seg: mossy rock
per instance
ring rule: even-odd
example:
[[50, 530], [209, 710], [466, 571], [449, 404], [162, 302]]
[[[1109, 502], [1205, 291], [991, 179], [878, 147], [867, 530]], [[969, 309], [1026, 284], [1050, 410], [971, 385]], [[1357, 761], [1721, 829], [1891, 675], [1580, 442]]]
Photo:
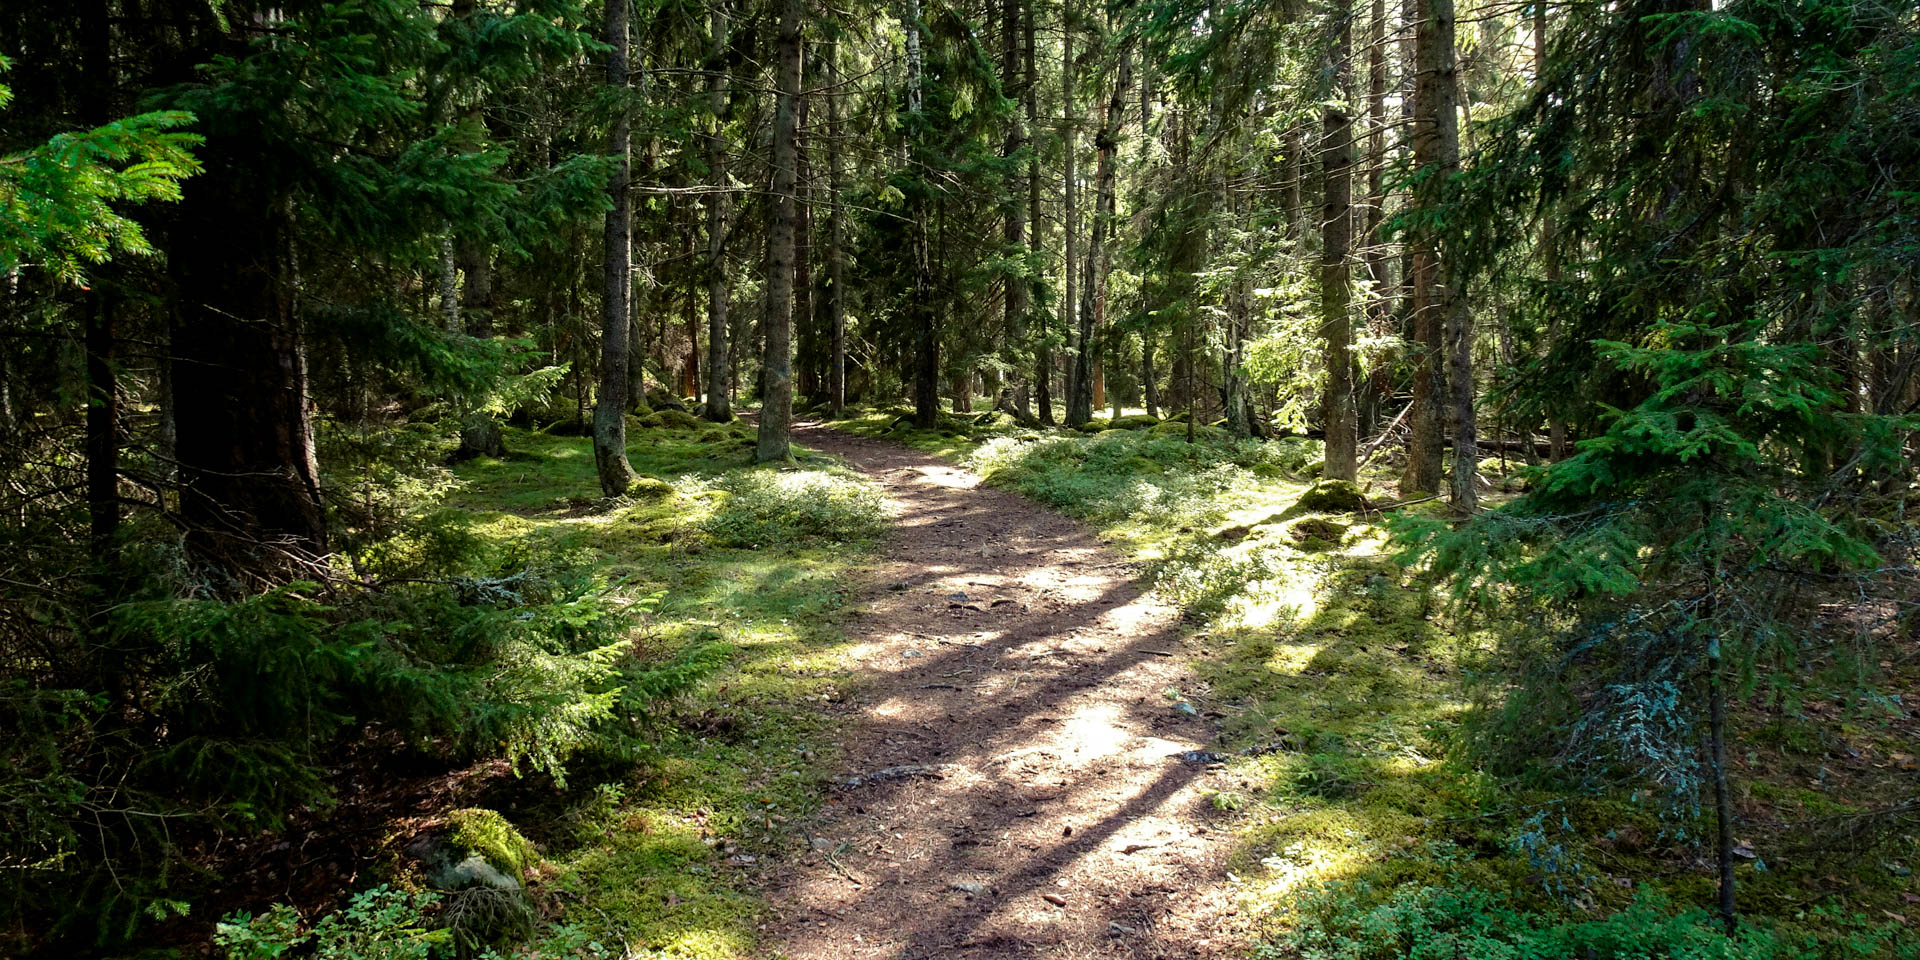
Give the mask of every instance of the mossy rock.
[[1302, 495], [1297, 504], [1299, 510], [1326, 513], [1352, 513], [1366, 509], [1367, 502], [1357, 485], [1350, 481], [1338, 480], [1324, 480], [1317, 483]]
[[1128, 472], [1137, 474], [1154, 475], [1164, 474], [1167, 468], [1164, 464], [1144, 456], [1134, 456], [1122, 461], [1122, 465]]
[[658, 386], [647, 388], [645, 395], [645, 401], [654, 411], [674, 410], [684, 413], [689, 409], [683, 400], [674, 396]]
[[1152, 433], [1163, 435], [1178, 436], [1184, 436], [1187, 430], [1187, 425], [1184, 420], [1168, 419], [1148, 428]]
[[1084, 423], [1073, 428], [1081, 433], [1096, 434], [1109, 428], [1111, 422], [1106, 418], [1095, 417]]
[[538, 859], [536, 850], [509, 821], [496, 811], [482, 808], [466, 808], [453, 811], [446, 818], [449, 842], [479, 855], [498, 868], [509, 873], [516, 881], [524, 881], [526, 872]]
[[1337, 548], [1345, 537], [1348, 529], [1346, 525], [1321, 517], [1308, 517], [1299, 520], [1288, 528], [1287, 535], [1298, 549], [1310, 552], [1320, 552]]
[[676, 492], [673, 486], [657, 478], [642, 477], [637, 479], [628, 487], [627, 495], [637, 500], [658, 500], [673, 496]]
[[1312, 478], [1318, 478], [1324, 473], [1324, 460], [1320, 458], [1314, 458], [1303, 465], [1301, 472], [1307, 477]]
[[1278, 464], [1268, 463], [1257, 463], [1248, 469], [1255, 476], [1267, 479], [1288, 479], [1288, 472]]
[[646, 427], [680, 430], [699, 430], [705, 422], [681, 409], [661, 409], [642, 419], [641, 424]]
[[1126, 436], [1130, 435], [1130, 431], [1124, 428], [1109, 428], [1098, 431], [1094, 436], [1101, 437]]
[[1152, 428], [1161, 422], [1159, 418], [1143, 414], [1137, 415], [1127, 415], [1112, 419], [1109, 426], [1114, 429], [1131, 430], [1139, 430]]

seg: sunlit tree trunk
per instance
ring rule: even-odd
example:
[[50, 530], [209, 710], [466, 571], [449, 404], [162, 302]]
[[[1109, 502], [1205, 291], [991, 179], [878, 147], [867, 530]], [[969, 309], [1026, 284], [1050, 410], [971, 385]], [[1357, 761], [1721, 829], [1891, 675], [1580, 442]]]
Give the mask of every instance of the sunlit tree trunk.
[[1116, 159], [1118, 140], [1131, 73], [1131, 60], [1128, 50], [1122, 49], [1116, 58], [1116, 73], [1106, 106], [1104, 120], [1095, 137], [1096, 158], [1095, 205], [1091, 220], [1085, 266], [1082, 281], [1079, 326], [1081, 348], [1076, 357], [1075, 389], [1069, 398], [1068, 424], [1077, 426], [1090, 422], [1096, 399], [1094, 385], [1094, 367], [1097, 351], [1096, 330], [1103, 318], [1106, 292], [1107, 240], [1112, 230], [1116, 199]]
[[[1066, 0], [1062, 8], [1063, 51], [1061, 76], [1062, 120], [1061, 134], [1063, 161], [1063, 206], [1064, 294], [1061, 305], [1063, 333], [1070, 338], [1078, 333], [1078, 236], [1077, 185], [1078, 117], [1074, 104], [1075, 72], [1073, 58], [1074, 32], [1072, 0]], [[1078, 389], [1076, 382], [1080, 367], [1077, 356], [1068, 364], [1067, 389], [1069, 412]], [[1043, 422], [1052, 423], [1051, 403], [1043, 403], [1041, 414]], [[1085, 352], [1083, 344], [1076, 349]], [[1050, 367], [1044, 375], [1051, 376]], [[1073, 422], [1071, 412], [1067, 422]]]
[[729, 22], [726, 0], [710, 0], [708, 46], [705, 66], [710, 126], [705, 146], [712, 191], [706, 199], [708, 357], [704, 417], [715, 422], [726, 422], [732, 420], [730, 337], [728, 314], [730, 287], [726, 256], [729, 206], [725, 128], [729, 105], [727, 57]]
[[605, 216], [601, 368], [593, 428], [593, 445], [598, 475], [603, 492], [609, 496], [623, 494], [636, 479], [625, 453], [631, 294], [630, 120], [624, 99], [628, 84], [629, 0], [608, 0], [606, 7], [606, 41], [609, 46], [606, 74], [607, 85], [622, 99], [609, 136], [609, 154], [615, 164], [608, 188], [612, 207]]
[[1335, 9], [1338, 24], [1331, 52], [1333, 85], [1323, 106], [1322, 174], [1323, 180], [1321, 290], [1324, 357], [1328, 375], [1324, 404], [1325, 430], [1324, 477], [1352, 481], [1356, 478], [1357, 435], [1351, 345], [1349, 252], [1351, 244], [1352, 116], [1347, 100], [1351, 78], [1349, 9]]
[[763, 372], [764, 391], [756, 453], [759, 462], [789, 459], [793, 396], [792, 363], [793, 297], [796, 220], [795, 198], [798, 160], [797, 119], [800, 107], [802, 54], [801, 31], [802, 0], [782, 0], [777, 39], [776, 107], [771, 148], [773, 173], [769, 215]]

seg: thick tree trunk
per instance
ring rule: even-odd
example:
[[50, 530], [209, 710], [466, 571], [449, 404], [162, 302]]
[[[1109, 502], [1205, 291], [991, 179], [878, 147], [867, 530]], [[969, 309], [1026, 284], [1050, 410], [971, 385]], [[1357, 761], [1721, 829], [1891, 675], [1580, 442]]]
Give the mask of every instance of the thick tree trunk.
[[[1464, 294], [1464, 272], [1457, 257], [1442, 255], [1436, 305], [1444, 326], [1453, 440], [1450, 500], [1454, 513], [1464, 516], [1474, 514], [1477, 503], [1477, 426], [1475, 422], [1471, 308]], [[1436, 72], [1431, 87], [1433, 125], [1433, 201], [1459, 170], [1460, 146], [1454, 0], [1426, 0], [1423, 37], [1430, 49], [1426, 56]]]
[[[609, 154], [615, 164], [608, 188], [612, 205], [605, 220], [602, 319], [602, 342], [599, 390], [594, 412], [593, 445], [598, 476], [603, 492], [610, 497], [624, 494], [636, 478], [625, 453], [631, 295], [630, 121], [624, 101], [618, 111], [609, 136]], [[606, 41], [609, 47], [605, 81], [615, 94], [624, 98], [628, 84], [629, 0], [608, 0], [606, 7]]]
[[802, 0], [784, 0], [781, 6], [777, 39], [776, 107], [771, 148], [773, 174], [769, 213], [763, 377], [764, 391], [756, 453], [759, 462], [791, 459], [790, 439], [793, 399], [792, 354], [794, 261], [796, 241], [796, 202], [798, 151], [797, 119], [800, 110], [802, 55], [801, 30]]
[[[813, 180], [806, 129], [809, 123], [809, 99], [803, 95], [798, 98], [796, 107], [794, 300], [792, 334], [796, 346], [795, 371], [796, 395], [816, 403], [821, 392], [820, 361], [821, 345], [814, 314], [812, 260], [813, 227], [812, 208]], [[803, 70], [801, 83], [805, 85], [809, 69], [803, 52]]]
[[1104, 120], [1095, 138], [1096, 155], [1095, 206], [1091, 220], [1085, 266], [1082, 281], [1079, 328], [1081, 348], [1076, 357], [1075, 389], [1069, 398], [1068, 424], [1077, 427], [1091, 420], [1094, 407], [1102, 398], [1097, 397], [1094, 378], [1098, 347], [1096, 330], [1104, 319], [1106, 272], [1106, 240], [1112, 226], [1116, 200], [1116, 177], [1115, 160], [1127, 91], [1131, 77], [1131, 57], [1123, 48], [1117, 57], [1116, 74], [1106, 107]]
[[205, 173], [188, 181], [169, 258], [181, 306], [170, 331], [181, 518], [188, 530], [187, 545], [197, 561], [223, 577], [216, 590], [251, 589], [305, 575], [328, 548], [311, 419], [303, 336], [292, 300], [285, 200], [239, 190], [259, 158], [232, 154], [217, 144], [202, 152]]
[[828, 392], [831, 415], [836, 419], [844, 415], [846, 403], [846, 333], [844, 291], [844, 233], [842, 201], [844, 153], [840, 139], [843, 96], [838, 63], [839, 43], [834, 39], [827, 46], [826, 69], [829, 86], [828, 107], [829, 140], [828, 151], [829, 180], [828, 275], [827, 306], [829, 333]]
[[[1400, 483], [1403, 497], [1438, 492], [1442, 481], [1442, 440], [1446, 427], [1444, 400], [1446, 378], [1444, 332], [1445, 304], [1439, 281], [1439, 265], [1431, 237], [1417, 233], [1410, 241], [1412, 249], [1410, 307], [1416, 364], [1412, 387], [1412, 406], [1409, 412], [1408, 465]], [[1414, 162], [1417, 169], [1429, 172], [1416, 203], [1433, 204], [1438, 187], [1441, 150], [1440, 117], [1452, 117], [1451, 69], [1442, 63], [1452, 58], [1451, 33], [1443, 46], [1433, 19], [1433, 0], [1418, 0], [1415, 20]]]
[[[1025, 117], [1025, 131], [1030, 152], [1027, 167], [1027, 211], [1031, 222], [1030, 239], [1027, 244], [1030, 271], [1039, 269], [1033, 261], [1036, 250], [1043, 246], [1041, 231], [1041, 209], [1042, 189], [1039, 150], [1032, 148], [1038, 134], [1038, 91], [1040, 78], [1036, 65], [1036, 19], [1031, 0], [1021, 0], [1023, 39], [1023, 73], [1025, 80], [1022, 97]], [[1033, 316], [1040, 324], [1039, 339], [1043, 342], [1035, 357], [1035, 391], [1044, 401], [1049, 423], [1051, 419], [1051, 352], [1043, 344], [1048, 334], [1046, 314], [1042, 312]], [[1029, 409], [1029, 390], [1016, 388], [1016, 406], [1023, 420], [1031, 420]], [[1035, 279], [1029, 276], [1024, 281], [1028, 294], [1028, 307], [1031, 312]]]
[[1347, 99], [1351, 76], [1349, 9], [1335, 10], [1339, 25], [1331, 52], [1333, 85], [1323, 110], [1322, 176], [1323, 180], [1321, 291], [1323, 350], [1329, 377], [1323, 406], [1325, 421], [1325, 478], [1353, 481], [1357, 474], [1357, 429], [1351, 345], [1349, 250], [1351, 244], [1352, 118]]
[[708, 347], [706, 396], [702, 414], [713, 422], [732, 421], [730, 335], [728, 316], [730, 289], [726, 253], [730, 200], [727, 191], [725, 125], [728, 111], [728, 66], [727, 59], [729, 19], [725, 0], [712, 0], [709, 12], [709, 39], [705, 66], [710, 126], [705, 144], [712, 189], [706, 200], [708, 327]]

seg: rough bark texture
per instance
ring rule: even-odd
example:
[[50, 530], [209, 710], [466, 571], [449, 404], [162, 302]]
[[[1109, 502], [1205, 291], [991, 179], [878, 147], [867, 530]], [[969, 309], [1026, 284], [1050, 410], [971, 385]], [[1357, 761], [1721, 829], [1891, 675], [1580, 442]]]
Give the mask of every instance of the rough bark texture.
[[[90, 554], [103, 585], [110, 583], [107, 572], [114, 563], [121, 516], [118, 502], [120, 405], [116, 372], [116, 303], [106, 284], [96, 281], [89, 293], [83, 338], [86, 361], [86, 495], [90, 525]], [[84, 39], [81, 59], [90, 75], [83, 113], [86, 122], [97, 127], [112, 121], [112, 30], [108, 0], [88, 0], [82, 8]]]
[[725, 251], [730, 203], [726, 170], [727, 151], [723, 133], [728, 111], [727, 37], [730, 23], [725, 2], [715, 1], [709, 11], [709, 49], [706, 58], [708, 106], [711, 116], [706, 151], [714, 192], [708, 195], [706, 205], [708, 313], [708, 347], [706, 399], [702, 414], [711, 421], [724, 422], [732, 420], [728, 314], [730, 290]]
[[[1402, 496], [1438, 492], [1442, 481], [1443, 435], [1446, 427], [1443, 400], [1445, 380], [1442, 305], [1436, 302], [1439, 283], [1439, 265], [1430, 239], [1417, 235], [1409, 239], [1412, 254], [1409, 298], [1413, 348], [1416, 352], [1411, 407], [1408, 418], [1408, 464], [1400, 485]], [[1430, 202], [1437, 184], [1433, 172], [1439, 162], [1439, 115], [1452, 116], [1452, 93], [1438, 90], [1442, 83], [1450, 84], [1451, 70], [1442, 71], [1441, 61], [1452, 57], [1450, 39], [1442, 52], [1431, 16], [1431, 0], [1417, 0], [1415, 18], [1414, 162], [1417, 169], [1428, 173], [1416, 202]]]
[[[1062, 10], [1062, 29], [1063, 33], [1061, 81], [1062, 111], [1061, 137], [1063, 158], [1063, 204], [1064, 294], [1061, 304], [1063, 334], [1070, 338], [1077, 334], [1078, 283], [1077, 249], [1078, 243], [1077, 179], [1078, 119], [1073, 100], [1074, 81], [1072, 3], [1068, 0]], [[1075, 381], [1079, 368], [1077, 360], [1069, 363], [1066, 385], [1070, 407], [1075, 388]], [[1041, 417], [1043, 423], [1052, 424], [1051, 398], [1043, 398]], [[1044, 374], [1051, 378], [1051, 363]]]
[[[1450, 476], [1450, 500], [1455, 514], [1468, 515], [1475, 511], [1478, 452], [1473, 390], [1471, 307], [1464, 295], [1463, 273], [1457, 257], [1441, 257], [1439, 286], [1435, 293], [1437, 311], [1444, 328], [1452, 433], [1452, 468]], [[1437, 193], [1459, 169], [1460, 146], [1454, 0], [1426, 0], [1422, 39], [1427, 58], [1433, 68], [1430, 109], [1433, 123], [1432, 186]]]
[[[616, 164], [608, 186], [612, 205], [605, 220], [601, 360], [598, 396], [594, 411], [593, 444], [598, 476], [603, 492], [609, 496], [624, 494], [636, 478], [625, 452], [631, 294], [631, 269], [630, 122], [624, 107], [618, 113], [609, 136], [609, 154]], [[617, 93], [623, 95], [628, 84], [628, 0], [608, 0], [606, 7], [606, 41], [609, 47], [605, 81]]]
[[793, 396], [792, 360], [793, 296], [796, 223], [795, 198], [798, 157], [797, 122], [801, 92], [801, 0], [783, 0], [777, 38], [776, 108], [771, 153], [773, 172], [770, 210], [763, 366], [764, 393], [755, 458], [761, 462], [789, 459]]
[[1351, 245], [1352, 117], [1346, 98], [1351, 75], [1349, 18], [1344, 10], [1336, 13], [1340, 25], [1332, 48], [1334, 88], [1323, 110], [1322, 174], [1323, 182], [1321, 290], [1324, 357], [1329, 374], [1323, 406], [1326, 430], [1324, 476], [1329, 479], [1352, 480], [1357, 476], [1357, 431], [1351, 348], [1349, 250]]

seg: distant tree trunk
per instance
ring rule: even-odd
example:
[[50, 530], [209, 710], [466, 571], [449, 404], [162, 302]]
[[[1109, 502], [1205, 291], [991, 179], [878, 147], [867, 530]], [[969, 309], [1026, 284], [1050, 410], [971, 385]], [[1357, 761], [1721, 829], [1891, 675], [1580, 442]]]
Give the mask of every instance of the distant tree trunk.
[[629, 0], [609, 0], [606, 4], [607, 84], [622, 100], [609, 136], [609, 154], [615, 163], [608, 190], [612, 205], [605, 222], [600, 390], [594, 410], [593, 443], [597, 472], [603, 492], [610, 497], [625, 493], [636, 478], [625, 452], [631, 294], [630, 120], [624, 99], [628, 84]]
[[798, 147], [797, 119], [800, 111], [802, 55], [801, 22], [803, 0], [783, 0], [777, 38], [776, 108], [771, 149], [773, 172], [770, 209], [763, 366], [764, 388], [756, 458], [760, 462], [791, 459], [790, 434], [793, 401], [792, 352], [796, 231], [795, 191], [797, 187]]
[[[1023, 38], [1022, 51], [1024, 84], [1022, 96], [1025, 120], [1024, 130], [1029, 151], [1027, 166], [1027, 212], [1031, 221], [1030, 240], [1027, 244], [1030, 270], [1035, 268], [1032, 261], [1036, 249], [1041, 247], [1041, 204], [1042, 192], [1039, 150], [1032, 147], [1038, 135], [1038, 91], [1040, 79], [1036, 65], [1036, 26], [1032, 0], [1021, 0]], [[1033, 313], [1032, 304], [1035, 279], [1028, 277], [1023, 279], [1027, 293], [1028, 311], [1040, 324], [1039, 336], [1043, 344], [1035, 356], [1036, 390], [1044, 398], [1049, 422], [1051, 418], [1051, 399], [1050, 378], [1052, 363], [1051, 352], [1045, 345], [1047, 319], [1044, 312]], [[1018, 388], [1016, 407], [1023, 422], [1031, 420], [1028, 391]]]
[[[1533, 4], [1531, 19], [1534, 66], [1536, 83], [1542, 82], [1546, 65], [1547, 35], [1546, 6], [1543, 1]], [[1561, 274], [1559, 256], [1554, 243], [1551, 219], [1543, 216], [1540, 227], [1540, 245], [1543, 251], [1543, 270], [1547, 288], [1550, 292], [1558, 286]], [[1549, 417], [1548, 425], [1549, 457], [1556, 462], [1567, 456], [1567, 427], [1565, 418], [1556, 414]], [[1547, 340], [1550, 350], [1558, 346], [1560, 332], [1560, 316], [1549, 300]]]
[[[799, 347], [795, 368], [797, 395], [813, 402], [818, 400], [821, 389], [819, 354], [821, 346], [814, 315], [812, 261], [813, 227], [812, 207], [813, 175], [806, 131], [809, 123], [810, 99], [802, 92], [796, 105], [796, 157], [794, 289], [793, 335]], [[812, 67], [807, 64], [803, 45], [802, 91]]]
[[[1026, 191], [1016, 187], [1008, 192], [1010, 202], [1005, 221], [1005, 242], [1010, 253], [1021, 257], [1021, 269], [1018, 275], [1008, 275], [1005, 282], [1004, 314], [1005, 343], [1011, 356], [1017, 356], [1027, 337], [1029, 280], [1025, 275], [1025, 265], [1029, 251], [1026, 233], [1027, 203]], [[1003, 90], [1010, 96], [1024, 96], [1020, 71], [1024, 49], [1020, 0], [1002, 0], [1002, 38], [1001, 75]], [[1027, 127], [1022, 113], [1009, 116], [1002, 156], [1011, 161], [1027, 144]], [[1032, 78], [1027, 76], [1024, 85], [1031, 88]]]
[[[118, 533], [122, 517], [118, 500], [120, 405], [116, 366], [116, 299], [109, 291], [110, 284], [96, 279], [88, 293], [83, 337], [87, 386], [85, 428], [87, 510], [89, 515], [89, 553], [96, 571], [96, 585], [110, 588], [113, 581], [110, 571], [116, 565]], [[104, 126], [113, 121], [113, 76], [111, 12], [108, 0], [87, 0], [81, 8], [83, 37], [81, 56], [87, 86], [82, 120], [92, 127]]]
[[1104, 319], [1106, 256], [1106, 240], [1112, 226], [1116, 200], [1116, 178], [1115, 159], [1131, 70], [1130, 52], [1123, 48], [1117, 56], [1116, 74], [1101, 127], [1096, 135], [1096, 204], [1091, 220], [1087, 253], [1081, 293], [1079, 330], [1082, 348], [1076, 357], [1075, 391], [1069, 397], [1068, 424], [1077, 427], [1090, 421], [1096, 401], [1094, 379], [1098, 347], [1094, 331]]
[[838, 58], [838, 39], [828, 42], [825, 68], [829, 84], [828, 109], [829, 222], [827, 307], [829, 331], [829, 402], [832, 418], [844, 416], [846, 402], [846, 333], [844, 291], [844, 234], [842, 201], [844, 154], [841, 142], [841, 120], [843, 93], [840, 89]]
[[[1074, 82], [1072, 0], [1064, 0], [1062, 11], [1063, 51], [1061, 76], [1062, 96], [1063, 205], [1064, 293], [1061, 305], [1063, 332], [1069, 339], [1078, 333], [1077, 250], [1078, 223], [1077, 200], [1077, 182], [1078, 116], [1073, 102]], [[1076, 381], [1080, 367], [1077, 356], [1068, 364], [1067, 388], [1069, 412], [1077, 390]], [[1050, 403], [1042, 408], [1042, 422], [1052, 424]], [[1086, 346], [1082, 343], [1075, 349], [1083, 353]], [[1070, 411], [1067, 423], [1073, 424]]]
[[729, 200], [725, 132], [729, 101], [727, 57], [729, 22], [726, 0], [711, 0], [709, 11], [709, 36], [705, 67], [710, 129], [705, 143], [712, 190], [706, 200], [708, 332], [707, 383], [703, 415], [712, 422], [732, 421], [730, 337], [728, 314], [730, 286], [726, 257]]
[[1323, 108], [1322, 176], [1323, 182], [1321, 291], [1322, 324], [1328, 380], [1324, 403], [1325, 431], [1324, 476], [1329, 479], [1354, 481], [1357, 475], [1357, 432], [1351, 342], [1349, 252], [1351, 243], [1352, 141], [1352, 117], [1347, 100], [1351, 77], [1350, 51], [1350, 6], [1333, 11], [1339, 25], [1331, 52], [1333, 85]]
[[[914, 274], [914, 290], [911, 310], [914, 320], [915, 345], [913, 371], [914, 424], [922, 428], [930, 428], [937, 424], [940, 412], [939, 391], [939, 313], [935, 308], [930, 259], [925, 189], [916, 189], [911, 213]], [[909, 155], [917, 162], [922, 159], [920, 142], [925, 133], [920, 129], [923, 103], [923, 67], [921, 49], [921, 9], [919, 0], [908, 0], [906, 29], [908, 60]]]
[[1161, 406], [1161, 402], [1157, 384], [1157, 373], [1155, 367], [1155, 346], [1151, 332], [1144, 332], [1142, 336], [1142, 378], [1145, 408], [1148, 415], [1158, 417]]

